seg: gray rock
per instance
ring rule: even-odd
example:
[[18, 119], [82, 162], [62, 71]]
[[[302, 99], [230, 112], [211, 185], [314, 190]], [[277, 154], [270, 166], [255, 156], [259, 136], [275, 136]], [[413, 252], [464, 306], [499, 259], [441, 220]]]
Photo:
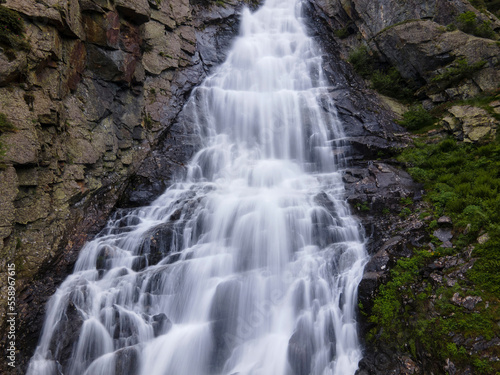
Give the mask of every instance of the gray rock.
[[452, 220], [449, 216], [441, 216], [437, 221], [438, 225], [445, 227], [449, 227], [453, 225]]
[[453, 237], [453, 235], [451, 229], [448, 229], [442, 228], [434, 231], [433, 234], [436, 237], [441, 241], [444, 242], [451, 240]]

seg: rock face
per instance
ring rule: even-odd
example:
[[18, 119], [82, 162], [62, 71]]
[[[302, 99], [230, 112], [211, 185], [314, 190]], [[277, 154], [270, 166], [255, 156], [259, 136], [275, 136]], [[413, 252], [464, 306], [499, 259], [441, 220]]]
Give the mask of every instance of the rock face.
[[462, 106], [453, 106], [448, 110], [449, 116], [444, 117], [442, 121], [443, 127], [459, 139], [469, 143], [482, 142], [494, 139], [496, 135], [498, 126], [498, 121], [489, 114], [486, 110], [468, 105], [464, 105]]
[[[14, 44], [0, 49], [0, 111], [16, 130], [0, 134], [0, 144], [6, 152], [2, 159], [4, 166], [0, 171], [0, 279], [5, 280], [6, 263], [14, 263], [16, 267], [17, 310], [18, 314], [17, 347], [22, 348], [17, 357], [17, 373], [21, 373], [37, 342], [47, 300], [64, 277], [70, 272], [83, 243], [97, 233], [104, 224], [119, 198], [128, 187], [130, 192], [122, 198], [123, 205], [136, 205], [148, 202], [162, 191], [172, 174], [182, 170], [183, 163], [191, 154], [194, 144], [186, 137], [177, 117], [192, 88], [201, 82], [210, 70], [223, 60], [231, 39], [237, 32], [239, 10], [245, 4], [235, 1], [225, 2], [223, 6], [206, 2], [190, 4], [187, 0], [169, 2], [138, 0], [128, 1], [74, 0], [63, 3], [6, 0], [2, 6], [16, 11], [24, 22], [26, 47]], [[7, 287], [3, 280], [0, 284], [0, 314], [4, 325]], [[133, 187], [144, 181], [157, 183], [147, 192], [134, 194]], [[158, 143], [165, 150], [160, 161], [156, 156]], [[5, 326], [1, 326], [2, 348], [5, 343]], [[15, 373], [4, 367], [0, 367], [2, 373]]]
[[[347, 58], [348, 52], [363, 43], [384, 62], [396, 68], [403, 77], [411, 80], [422, 89], [418, 93], [420, 100], [426, 98], [435, 104], [448, 100], [467, 99], [480, 93], [497, 89], [500, 79], [498, 67], [500, 52], [500, 46], [493, 40], [475, 36], [456, 29], [459, 15], [466, 12], [475, 14], [478, 24], [485, 23], [493, 30], [500, 30], [500, 21], [493, 15], [487, 12], [481, 13], [468, 2], [460, 0], [443, 1], [437, 0], [417, 0], [398, 2], [383, 0], [368, 1], [364, 0], [336, 0], [332, 1], [310, 0], [311, 18], [322, 28], [329, 30], [329, 35], [342, 31], [343, 38], [339, 46], [342, 57]], [[435, 78], [456, 67], [459, 61], [464, 61], [470, 66], [479, 63], [483, 63], [473, 73], [454, 83], [453, 87], [448, 87], [448, 82]], [[449, 31], [448, 25], [455, 25], [455, 31]]]

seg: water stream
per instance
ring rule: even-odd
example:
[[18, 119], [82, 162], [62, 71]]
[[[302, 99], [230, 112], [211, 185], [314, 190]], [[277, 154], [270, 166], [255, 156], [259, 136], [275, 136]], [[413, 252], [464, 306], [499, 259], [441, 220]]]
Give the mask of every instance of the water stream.
[[320, 51], [306, 32], [300, 17], [300, 5], [293, 0], [269, 0], [255, 13], [243, 11], [240, 32], [225, 62], [193, 92], [184, 110], [190, 112], [196, 123], [202, 146], [189, 163], [186, 175], [179, 179], [149, 207], [117, 212], [99, 236], [82, 249], [73, 274], [66, 279], [49, 302], [43, 332], [28, 371], [28, 375], [136, 375], [354, 375], [362, 355], [357, 336], [355, 310], [358, 286], [367, 257], [359, 224], [351, 215], [345, 200], [341, 173], [348, 149], [343, 143], [343, 132], [322, 71]]

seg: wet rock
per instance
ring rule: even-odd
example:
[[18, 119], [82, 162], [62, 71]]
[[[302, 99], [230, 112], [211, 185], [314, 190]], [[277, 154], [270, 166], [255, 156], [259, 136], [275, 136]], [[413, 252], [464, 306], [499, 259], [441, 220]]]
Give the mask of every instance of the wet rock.
[[154, 265], [161, 261], [168, 253], [177, 248], [176, 243], [176, 233], [171, 223], [162, 224], [152, 229], [145, 237], [145, 239], [139, 247], [138, 254], [143, 254], [147, 256], [149, 266], [150, 265]]
[[452, 242], [448, 240], [449, 241], [444, 241], [441, 246], [441, 247], [446, 248], [452, 248], [453, 246]]
[[137, 374], [140, 369], [140, 352], [138, 348], [131, 346], [119, 350], [115, 352], [115, 374]]
[[386, 268], [389, 261], [390, 260], [389, 255], [386, 250], [382, 249], [379, 251], [370, 258], [370, 260], [365, 267], [365, 272], [370, 273], [368, 272], [373, 272], [382, 271]]
[[55, 331], [56, 331], [50, 344], [50, 349], [55, 358], [60, 358], [62, 367], [67, 369], [67, 362], [71, 357], [73, 349], [73, 345], [78, 342], [81, 327], [83, 323], [83, 319], [73, 302], [69, 302], [69, 303], [60, 321], [56, 326]]
[[[243, 327], [242, 325], [247, 323], [243, 318], [240, 322], [236, 320], [239, 307], [241, 284], [239, 280], [229, 280], [221, 283], [217, 286], [210, 311], [210, 316], [213, 321], [212, 329], [215, 345], [214, 351], [211, 357], [211, 362], [210, 367], [215, 371], [220, 371], [231, 353], [234, 347], [248, 338], [247, 335], [252, 335], [251, 331], [252, 327]], [[240, 323], [240, 327], [238, 330], [238, 323]]]
[[157, 337], [164, 334], [168, 332], [172, 325], [171, 321], [168, 318], [164, 313], [160, 313], [160, 314], [155, 315], [151, 318], [152, 322], [152, 325], [155, 337]]
[[306, 319], [301, 319], [298, 324], [297, 328], [291, 337], [288, 344], [288, 360], [294, 374], [298, 375], [302, 374], [306, 374], [310, 372], [313, 353], [314, 355], [314, 343], [311, 336], [311, 328], [305, 320]]

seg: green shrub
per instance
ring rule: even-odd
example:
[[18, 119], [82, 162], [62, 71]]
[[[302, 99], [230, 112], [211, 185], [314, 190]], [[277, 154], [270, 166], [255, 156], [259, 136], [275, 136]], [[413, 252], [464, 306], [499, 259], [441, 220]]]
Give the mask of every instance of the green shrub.
[[446, 88], [451, 86], [457, 84], [464, 79], [470, 78], [486, 64], [486, 61], [479, 61], [470, 65], [464, 57], [463, 57], [458, 59], [449, 67], [442, 73], [435, 76], [432, 81], [437, 83]]
[[483, 11], [486, 9], [496, 15], [499, 16], [500, 6], [500, 0], [470, 0], [470, 3], [479, 10]]
[[404, 101], [410, 101], [413, 97], [413, 90], [410, 89], [408, 84], [402, 77], [397, 69], [392, 67], [385, 72], [378, 70], [374, 71], [373, 75], [371, 77], [372, 87], [376, 90], [382, 94], [397, 99]]
[[407, 112], [403, 114], [403, 119], [399, 121], [399, 124], [410, 130], [414, 131], [423, 129], [423, 128], [431, 126], [435, 123], [435, 119], [429, 112], [424, 109], [422, 105], [417, 105], [411, 107]]
[[[427, 192], [425, 199], [432, 204], [434, 219], [445, 213], [453, 219], [453, 248], [438, 248], [431, 252], [424, 248], [414, 249], [412, 257], [399, 259], [390, 273], [390, 280], [380, 287], [368, 319], [374, 326], [369, 335], [372, 341], [382, 340], [382, 344], [411, 353], [416, 360], [423, 353], [433, 353], [432, 361], [445, 361], [448, 357], [459, 368], [472, 365], [474, 374], [500, 373], [500, 363], [486, 360], [486, 355], [493, 356], [497, 349], [486, 349], [481, 355], [469, 354], [470, 346], [465, 339], [474, 339], [481, 336], [488, 340], [500, 336], [500, 327], [497, 323], [500, 319], [500, 250], [500, 142], [496, 141], [486, 145], [478, 145], [458, 143], [451, 138], [435, 143], [415, 142], [415, 147], [404, 149], [397, 159], [409, 166], [409, 173], [423, 183]], [[470, 244], [475, 246], [472, 256], [476, 261], [461, 279], [453, 285], [442, 283], [435, 284], [425, 275], [426, 265], [436, 258], [470, 251]], [[483, 301], [472, 311], [451, 302], [452, 297], [457, 292], [462, 297], [469, 295], [481, 297]], [[476, 241], [481, 233], [488, 233], [490, 239], [481, 245]], [[436, 219], [429, 222], [429, 234], [439, 226]], [[460, 346], [451, 339], [458, 336], [464, 337], [464, 346]], [[453, 269], [443, 272], [445, 279]], [[441, 244], [430, 236], [435, 245]], [[429, 305], [431, 296], [436, 296]], [[399, 201], [405, 205], [406, 201]]]
[[471, 11], [467, 11], [467, 12], [460, 14], [457, 18], [457, 20], [459, 24], [459, 29], [464, 32], [472, 34], [476, 27], [477, 21], [477, 17], [475, 13]]
[[469, 11], [461, 14], [457, 17], [458, 27], [461, 31], [480, 37], [494, 39], [496, 38], [496, 34], [492, 28], [490, 21], [479, 21], [475, 13], [471, 11]]
[[346, 38], [350, 35], [348, 27], [343, 27], [345, 28], [338, 29], [334, 31], [334, 35], [341, 39], [345, 39]]
[[369, 77], [373, 73], [374, 63], [374, 59], [365, 45], [363, 45], [358, 48], [352, 51], [349, 55], [348, 60], [353, 66], [356, 72], [365, 78]]
[[473, 33], [473, 35], [484, 38], [492, 39], [496, 40], [496, 34], [492, 27], [491, 26], [491, 21], [484, 21], [478, 25]]

